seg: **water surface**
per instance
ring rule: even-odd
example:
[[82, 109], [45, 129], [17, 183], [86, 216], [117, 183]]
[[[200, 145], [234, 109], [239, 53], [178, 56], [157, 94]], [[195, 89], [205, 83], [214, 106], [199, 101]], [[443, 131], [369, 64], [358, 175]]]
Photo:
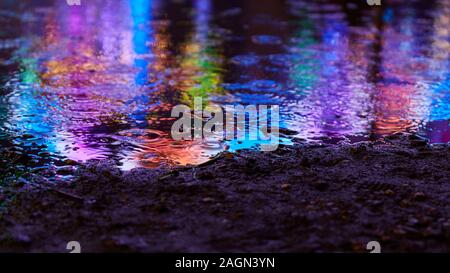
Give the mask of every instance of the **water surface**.
[[382, 7], [370, 7], [363, 1], [289, 1], [247, 0], [243, 1], [181, 0], [82, 0], [82, 6], [68, 6], [64, 0], [2, 1], [0, 7], [0, 146], [23, 151], [31, 155], [35, 167], [46, 171], [55, 161], [67, 159], [78, 161], [107, 158], [116, 160], [125, 169], [141, 166], [154, 167], [164, 164], [197, 164], [225, 149], [258, 148], [258, 141], [229, 142], [215, 141], [174, 141], [170, 136], [170, 129], [174, 119], [169, 116], [172, 106], [179, 104], [191, 105], [193, 96], [201, 96], [207, 103], [230, 104], [280, 104], [282, 128], [297, 131], [292, 137], [315, 141], [337, 140], [359, 141], [403, 131], [416, 132], [436, 143], [450, 141], [450, 75], [449, 71], [450, 35], [450, 2], [445, 0], [423, 1], [384, 1]]

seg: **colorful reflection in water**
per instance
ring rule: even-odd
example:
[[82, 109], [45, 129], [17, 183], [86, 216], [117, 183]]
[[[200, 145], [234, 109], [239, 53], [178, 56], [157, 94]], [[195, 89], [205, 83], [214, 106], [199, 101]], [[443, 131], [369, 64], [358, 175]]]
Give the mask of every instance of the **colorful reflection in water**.
[[172, 106], [181, 103], [191, 105], [193, 96], [202, 96], [204, 101], [222, 104], [279, 104], [283, 127], [298, 132], [297, 137], [312, 140], [335, 138], [355, 140], [372, 139], [382, 135], [402, 131], [418, 132], [434, 142], [450, 141], [450, 76], [449, 72], [450, 32], [450, 2], [445, 0], [407, 2], [388, 1], [379, 8], [367, 6], [363, 1], [271, 1], [267, 0], [225, 1], [199, 0], [194, 1], [132, 0], [84, 0], [82, 6], [68, 6], [63, 0], [19, 1], [1, 0], [0, 59], [0, 142], [3, 147], [17, 147], [35, 150], [38, 162], [40, 154], [51, 155], [41, 164], [51, 164], [52, 159], [70, 159], [80, 161], [91, 159], [109, 158], [120, 162], [125, 170], [138, 166], [154, 167], [164, 164], [196, 164], [225, 149], [234, 150], [245, 147], [256, 147], [257, 142], [230, 142], [174, 141], [170, 136]]

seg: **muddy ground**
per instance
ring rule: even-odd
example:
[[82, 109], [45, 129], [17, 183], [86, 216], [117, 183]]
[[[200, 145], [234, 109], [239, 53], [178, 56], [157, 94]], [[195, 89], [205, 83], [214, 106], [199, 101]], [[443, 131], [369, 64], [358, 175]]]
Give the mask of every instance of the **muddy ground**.
[[2, 188], [1, 197], [3, 204], [0, 219], [0, 252], [66, 252], [67, 241], [80, 241], [83, 252], [281, 252], [366, 252], [365, 247], [368, 241], [379, 240], [383, 252], [450, 252], [450, 145], [428, 145], [426, 141], [413, 135], [395, 135], [372, 143], [326, 145], [298, 143], [294, 146], [284, 146], [271, 153], [245, 151], [234, 154], [224, 152], [207, 163], [199, 166], [170, 169], [136, 169], [122, 173], [112, 161], [92, 161], [79, 168], [77, 181], [51, 185], [41, 177], [18, 181]]

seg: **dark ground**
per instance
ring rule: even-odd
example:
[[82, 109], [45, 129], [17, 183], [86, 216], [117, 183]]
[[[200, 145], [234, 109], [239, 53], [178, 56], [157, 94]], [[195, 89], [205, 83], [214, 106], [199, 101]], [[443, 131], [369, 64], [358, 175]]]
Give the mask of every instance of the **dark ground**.
[[90, 162], [80, 168], [78, 181], [57, 186], [47, 186], [42, 178], [4, 188], [1, 195], [4, 205], [0, 219], [0, 252], [66, 252], [66, 243], [73, 240], [81, 242], [83, 252], [124, 251], [163, 252], [365, 252], [367, 242], [374, 240], [381, 242], [382, 252], [450, 252], [450, 145], [429, 145], [423, 140], [413, 135], [405, 136], [397, 135], [372, 143], [325, 145], [299, 143], [293, 147], [282, 147], [272, 154], [247, 151], [235, 154], [223, 153], [210, 162], [196, 167], [165, 170], [136, 169], [123, 173], [111, 162]]

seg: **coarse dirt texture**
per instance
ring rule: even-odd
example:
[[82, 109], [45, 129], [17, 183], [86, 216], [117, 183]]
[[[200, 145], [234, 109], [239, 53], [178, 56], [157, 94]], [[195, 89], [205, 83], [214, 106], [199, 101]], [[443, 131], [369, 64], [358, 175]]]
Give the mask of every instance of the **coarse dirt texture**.
[[91, 161], [79, 168], [76, 181], [55, 186], [38, 177], [3, 188], [0, 194], [3, 204], [0, 216], [0, 252], [66, 252], [67, 241], [80, 241], [83, 252], [329, 252], [368, 252], [365, 248], [369, 241], [379, 241], [383, 252], [450, 252], [450, 148], [448, 144], [428, 145], [427, 141], [416, 136], [401, 134], [368, 143], [330, 145], [298, 143], [293, 146], [283, 146], [271, 153], [244, 151], [233, 154], [224, 152], [204, 165], [171, 169], [136, 169], [126, 172], [121, 172], [113, 161]]

